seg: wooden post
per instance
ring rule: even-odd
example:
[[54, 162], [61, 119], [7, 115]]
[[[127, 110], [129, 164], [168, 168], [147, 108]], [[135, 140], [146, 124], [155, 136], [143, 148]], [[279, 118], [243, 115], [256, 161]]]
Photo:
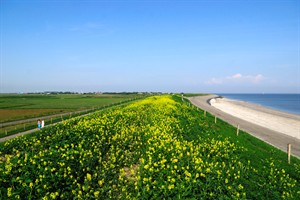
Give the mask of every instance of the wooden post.
[[5, 134], [7, 135], [7, 130], [5, 130]]
[[288, 164], [290, 164], [291, 148], [291, 144], [289, 144], [287, 145], [288, 157]]
[[239, 134], [239, 125], [237, 125], [237, 132], [236, 133], [238, 137]]
[[215, 125], [217, 121], [217, 117], [215, 115]]

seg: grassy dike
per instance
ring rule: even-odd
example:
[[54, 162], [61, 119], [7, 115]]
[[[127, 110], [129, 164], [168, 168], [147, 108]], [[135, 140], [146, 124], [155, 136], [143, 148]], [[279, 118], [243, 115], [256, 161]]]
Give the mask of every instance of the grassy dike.
[[202, 111], [190, 106], [188, 102], [182, 102], [181, 97], [175, 96], [154, 96], [122, 106], [113, 108], [87, 116], [66, 121], [56, 126], [42, 130], [41, 132], [22, 137], [0, 144], [0, 199], [143, 199], [293, 199], [300, 199], [300, 161], [292, 157], [291, 164], [287, 164], [286, 154], [243, 132], [237, 137], [235, 128], [219, 120], [214, 124], [214, 117], [208, 114], [204, 116]]

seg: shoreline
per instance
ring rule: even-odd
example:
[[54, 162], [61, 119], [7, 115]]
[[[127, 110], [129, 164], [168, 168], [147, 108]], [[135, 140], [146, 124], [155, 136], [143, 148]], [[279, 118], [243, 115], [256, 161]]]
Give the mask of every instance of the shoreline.
[[218, 97], [210, 99], [209, 103], [214, 107], [222, 111], [231, 115], [260, 126], [288, 135], [295, 138], [300, 139], [300, 115], [293, 114], [276, 110], [259, 105], [250, 103], [243, 101], [233, 100], [231, 99]]
[[[267, 95], [261, 94], [223, 94], [226, 96], [220, 95], [217, 97], [228, 99], [232, 101], [243, 102], [250, 104], [258, 105], [258, 106], [281, 112], [300, 116], [300, 106], [299, 102], [300, 98], [300, 94], [283, 94], [278, 93], [274, 94], [265, 94]], [[293, 104], [298, 104], [298, 106], [297, 106]], [[288, 96], [288, 95], [292, 95], [293, 96]]]
[[[265, 142], [285, 152], [287, 148], [287, 144], [292, 144], [292, 154], [300, 159], [300, 116], [298, 115], [282, 112], [258, 105], [246, 102], [234, 100], [230, 101], [231, 107], [227, 105], [227, 109], [227, 110], [222, 109], [210, 105], [211, 103], [216, 105], [216, 98], [221, 97], [217, 95], [210, 95], [206, 96], [202, 96], [192, 97], [187, 98], [191, 101], [191, 103], [200, 108], [211, 113], [211, 114], [236, 127], [239, 124], [240, 129]], [[246, 113], [258, 113], [261, 115], [254, 117], [256, 121], [262, 117], [264, 118], [264, 124], [253, 123], [252, 119], [246, 119], [247, 115], [244, 110], [243, 116], [240, 110], [244, 108], [250, 112]], [[288, 123], [288, 125], [280, 124], [275, 120], [275, 124], [276, 128], [272, 127], [274, 124], [274, 120], [272, 117], [279, 119], [285, 119], [282, 121], [288, 121], [292, 120], [296, 124], [292, 125]], [[276, 129], [278, 127], [285, 130], [287, 126], [288, 128], [294, 130], [293, 134], [287, 133], [289, 134], [284, 133], [280, 130]], [[230, 114], [230, 110], [234, 105], [240, 108], [235, 110], [240, 116]], [[226, 107], [223, 103], [223, 107]]]
[[294, 118], [300, 120], [300, 114], [294, 113], [293, 113], [286, 111], [263, 105], [250, 102], [241, 100], [232, 99], [224, 97], [218, 96], [210, 99], [209, 98], [209, 102], [214, 99], [217, 100], [222, 100], [229, 101], [231, 102], [239, 105], [248, 107], [255, 110], [257, 109], [264, 112], [278, 115], [283, 116], [289, 118]]

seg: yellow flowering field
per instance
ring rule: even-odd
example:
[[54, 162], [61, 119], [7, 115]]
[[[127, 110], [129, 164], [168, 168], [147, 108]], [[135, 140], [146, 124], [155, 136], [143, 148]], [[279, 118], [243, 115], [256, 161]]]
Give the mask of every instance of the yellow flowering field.
[[300, 197], [300, 166], [299, 162], [288, 168], [284, 168], [276, 164], [276, 160], [269, 158], [261, 165], [256, 163], [256, 159], [251, 153], [247, 146], [242, 145], [241, 141], [236, 141], [226, 134], [222, 134], [222, 128], [212, 124], [213, 122], [202, 115], [200, 111], [189, 106], [176, 96], [153, 96], [124, 106], [116, 107], [84, 117], [72, 119], [56, 126], [44, 129], [37, 133], [24, 137], [20, 137], [6, 142], [0, 145], [0, 199], [283, 199], [296, 199]]

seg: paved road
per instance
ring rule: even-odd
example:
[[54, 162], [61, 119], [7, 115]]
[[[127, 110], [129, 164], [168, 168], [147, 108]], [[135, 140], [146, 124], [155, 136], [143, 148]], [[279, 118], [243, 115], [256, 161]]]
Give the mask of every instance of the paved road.
[[27, 131], [12, 135], [2, 138], [0, 138], [0, 142], [2, 142], [6, 141], [10, 139], [12, 139], [18, 136], [24, 135], [34, 132], [39, 131], [39, 129], [37, 128], [33, 129]]
[[234, 126], [236, 126], [239, 124], [241, 130], [245, 131], [258, 138], [285, 152], [287, 151], [287, 144], [292, 144], [292, 155], [296, 156], [296, 157], [300, 158], [300, 140], [296, 138], [280, 133], [258, 125], [252, 123], [233, 116], [215, 108], [208, 103], [209, 100], [214, 97], [218, 97], [215, 95], [211, 95], [207, 96], [200, 96], [187, 98], [191, 101], [191, 103], [200, 108], [207, 111], [212, 114]]

